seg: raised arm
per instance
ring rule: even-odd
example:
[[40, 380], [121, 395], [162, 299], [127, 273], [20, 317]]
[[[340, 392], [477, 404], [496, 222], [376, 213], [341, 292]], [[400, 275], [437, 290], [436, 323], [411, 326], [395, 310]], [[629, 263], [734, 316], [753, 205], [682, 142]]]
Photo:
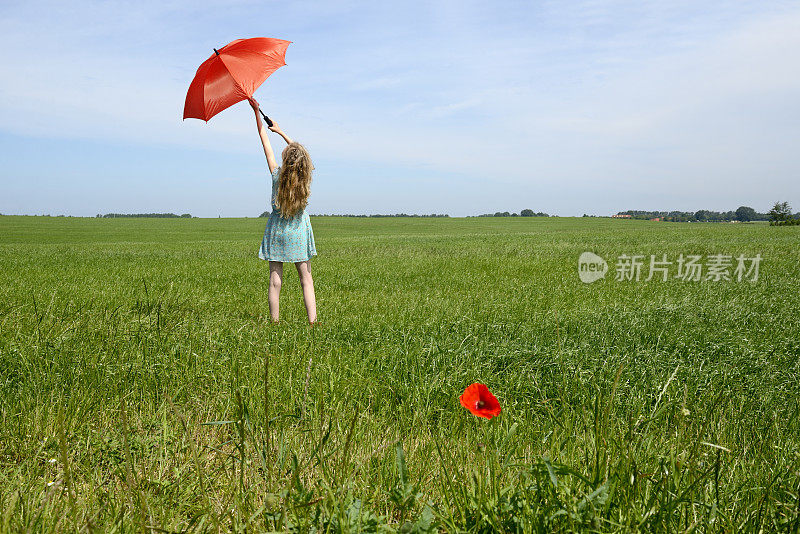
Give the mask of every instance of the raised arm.
[[292, 144], [293, 140], [287, 136], [277, 124], [273, 120], [273, 124], [269, 129], [274, 132], [279, 134], [284, 140], [287, 144]]
[[274, 172], [277, 165], [274, 154], [268, 136], [267, 132], [263, 125], [259, 110], [258, 102], [253, 98], [249, 98], [249, 102], [255, 113], [256, 123], [258, 131], [262, 144], [267, 161], [270, 173]]

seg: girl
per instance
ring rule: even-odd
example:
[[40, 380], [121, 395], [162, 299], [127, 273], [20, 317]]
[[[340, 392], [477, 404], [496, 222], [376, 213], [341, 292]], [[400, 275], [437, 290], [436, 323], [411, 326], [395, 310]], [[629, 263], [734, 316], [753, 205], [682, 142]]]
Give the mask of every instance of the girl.
[[295, 263], [299, 276], [309, 323], [313, 325], [317, 322], [315, 294], [308, 260], [317, 254], [309, 216], [305, 210], [310, 193], [313, 165], [307, 150], [300, 144], [289, 138], [276, 123], [268, 128], [282, 137], [288, 145], [281, 154], [282, 165], [278, 166], [267, 134], [262, 124], [257, 101], [251, 97], [249, 101], [255, 113], [257, 127], [272, 178], [271, 199], [272, 212], [269, 217], [259, 252], [259, 258], [269, 261], [269, 281], [268, 298], [271, 321], [279, 322], [279, 301], [283, 272], [283, 262]]

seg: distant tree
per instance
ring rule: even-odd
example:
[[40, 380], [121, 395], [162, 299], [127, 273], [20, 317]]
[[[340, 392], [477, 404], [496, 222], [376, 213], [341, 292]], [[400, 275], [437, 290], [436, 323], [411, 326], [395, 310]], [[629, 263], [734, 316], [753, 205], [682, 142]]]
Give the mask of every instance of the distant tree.
[[530, 209], [524, 209], [520, 211], [520, 216], [526, 217], [530, 217], [534, 216], [534, 212]]
[[756, 219], [757, 215], [754, 209], [750, 207], [746, 206], [740, 206], [735, 212], [735, 218], [740, 221], [747, 222], [751, 221]]
[[191, 214], [187, 213], [180, 215], [181, 218], [192, 218]]
[[270, 216], [270, 212], [268, 211], [266, 211], [259, 215], [259, 217], [268, 217]]
[[694, 214], [694, 218], [699, 221], [703, 221], [708, 219], [708, 214], [710, 213], [706, 210], [699, 210]]
[[776, 202], [773, 207], [768, 214], [771, 221], [778, 222], [786, 220], [791, 217], [791, 208], [788, 202]]
[[178, 218], [179, 216], [173, 213], [149, 213], [129, 214], [109, 213], [102, 216], [105, 218]]

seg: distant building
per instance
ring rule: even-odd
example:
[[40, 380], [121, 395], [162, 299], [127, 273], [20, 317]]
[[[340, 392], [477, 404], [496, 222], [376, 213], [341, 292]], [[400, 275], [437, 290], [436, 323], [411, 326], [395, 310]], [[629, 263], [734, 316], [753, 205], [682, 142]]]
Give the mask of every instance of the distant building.
[[660, 217], [654, 217], [656, 218], [651, 218], [650, 221], [660, 221], [663, 219]]
[[613, 217], [611, 218], [626, 218], [628, 219], [633, 217], [629, 214], [616, 214], [611, 216]]

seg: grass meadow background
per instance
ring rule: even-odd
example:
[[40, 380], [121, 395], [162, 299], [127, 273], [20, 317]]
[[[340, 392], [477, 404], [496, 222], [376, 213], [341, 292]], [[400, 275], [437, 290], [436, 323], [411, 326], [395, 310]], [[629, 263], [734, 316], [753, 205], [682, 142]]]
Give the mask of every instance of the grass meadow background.
[[[745, 224], [697, 224], [581, 218], [358, 219], [312, 218], [319, 256], [312, 261], [321, 325], [308, 328], [295, 269], [285, 269], [281, 324], [268, 324], [267, 265], [256, 257], [265, 219], [91, 219], [0, 216], [0, 528], [4, 531], [271, 531], [324, 532], [772, 531], [797, 532], [800, 527], [800, 271], [800, 228]], [[758, 282], [614, 281], [613, 262], [620, 254], [665, 254], [674, 261], [679, 254], [763, 255]], [[500, 400], [503, 414], [490, 421], [474, 418], [458, 404], [458, 395], [472, 382], [484, 382]], [[577, 257], [586, 250], [605, 257], [612, 270], [604, 280], [584, 285], [577, 276]]]

